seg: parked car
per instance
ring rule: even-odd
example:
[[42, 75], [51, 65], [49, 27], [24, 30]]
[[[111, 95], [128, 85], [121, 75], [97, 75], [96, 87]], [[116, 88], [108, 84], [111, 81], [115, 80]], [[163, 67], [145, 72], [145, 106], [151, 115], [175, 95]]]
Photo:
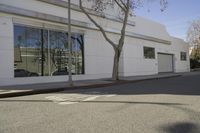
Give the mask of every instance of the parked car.
[[39, 76], [39, 74], [34, 72], [30, 72], [26, 70], [22, 69], [15, 69], [14, 71], [15, 77], [34, 77]]
[[58, 71], [59, 70], [55, 71], [51, 74], [54, 76], [59, 75], [68, 75], [68, 71], [64, 70], [60, 70]]
[[[52, 75], [52, 76], [61, 75], [68, 75], [70, 73], [68, 71], [63, 69], [64, 70], [58, 70], [53, 72]], [[71, 74], [74, 75], [74, 73]]]

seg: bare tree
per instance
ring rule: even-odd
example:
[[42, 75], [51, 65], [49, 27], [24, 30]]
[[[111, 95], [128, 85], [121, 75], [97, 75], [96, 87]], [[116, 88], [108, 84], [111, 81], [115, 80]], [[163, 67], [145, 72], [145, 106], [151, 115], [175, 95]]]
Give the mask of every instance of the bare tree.
[[[113, 48], [115, 53], [114, 58], [113, 70], [112, 75], [112, 79], [114, 80], [118, 80], [119, 78], [118, 70], [119, 68], [119, 62], [122, 49], [124, 44], [126, 33], [126, 29], [129, 17], [131, 15], [134, 13], [134, 9], [140, 5], [142, 1], [143, 0], [87, 0], [87, 1], [92, 3], [92, 4], [91, 8], [97, 13], [103, 16], [104, 12], [108, 8], [113, 8], [117, 7], [119, 10], [119, 14], [122, 25], [121, 29], [121, 33], [118, 42], [116, 43], [111, 39], [108, 36], [103, 26], [100, 24], [98, 22], [89, 12], [88, 10], [84, 8], [83, 4], [83, 0], [79, 0], [80, 6], [80, 8], [82, 11], [88, 18], [100, 31], [105, 39]], [[167, 0], [160, 0], [161, 10], [162, 11], [166, 8], [167, 4]]]
[[192, 21], [188, 29], [187, 34], [187, 40], [191, 46], [192, 47], [191, 58], [193, 59], [200, 60], [200, 19], [198, 19], [193, 21]]
[[189, 45], [195, 46], [196, 45], [200, 45], [200, 19], [198, 19], [193, 21], [192, 21], [188, 29], [187, 34], [187, 41], [191, 44]]

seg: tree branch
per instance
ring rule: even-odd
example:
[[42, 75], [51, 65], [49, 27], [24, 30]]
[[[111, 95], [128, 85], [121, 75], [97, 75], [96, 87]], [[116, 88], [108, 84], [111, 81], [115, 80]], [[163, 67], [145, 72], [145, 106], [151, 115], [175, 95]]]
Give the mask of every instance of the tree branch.
[[116, 3], [121, 9], [125, 11], [126, 9], [126, 7], [124, 7], [117, 1], [119, 0], [114, 0]]
[[111, 44], [114, 49], [117, 49], [117, 45], [111, 40], [110, 40], [106, 34], [106, 31], [92, 18], [87, 12], [82, 5], [82, 0], [79, 0], [80, 4], [80, 8], [83, 12], [89, 19], [90, 21], [94, 23], [96, 27], [100, 30], [106, 40]]
[[120, 0], [121, 4], [127, 9], [128, 8], [126, 4], [121, 0]]
[[124, 44], [125, 35], [127, 23], [128, 21], [129, 12], [130, 8], [130, 0], [127, 0], [127, 11], [125, 13], [124, 20], [121, 32], [121, 37], [119, 41], [119, 46], [118, 46], [120, 51], [121, 51]]

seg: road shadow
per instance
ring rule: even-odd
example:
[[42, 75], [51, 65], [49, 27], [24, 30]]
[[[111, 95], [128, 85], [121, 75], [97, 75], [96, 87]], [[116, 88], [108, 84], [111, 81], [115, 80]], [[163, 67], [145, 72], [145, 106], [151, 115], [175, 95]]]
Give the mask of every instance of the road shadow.
[[200, 130], [197, 124], [189, 122], [177, 122], [179, 123], [175, 123], [161, 126], [159, 129], [167, 133], [200, 133]]
[[[163, 79], [158, 79], [142, 81], [127, 83], [128, 82], [122, 83], [124, 82], [120, 83], [110, 85], [106, 85], [103, 87], [98, 86], [98, 85], [91, 88], [84, 87], [76, 87], [75, 85], [75, 89], [71, 88], [71, 89], [67, 88], [64, 92], [64, 87], [59, 88], [55, 88], [51, 90], [47, 91], [49, 86], [57, 86], [53, 83], [45, 84], [45, 86], [47, 90], [43, 89], [43, 90], [33, 94], [46, 93], [55, 92], [63, 94], [66, 93], [76, 93], [85, 94], [96, 95], [95, 93], [91, 93], [91, 91], [96, 92], [100, 92], [101, 94], [100, 95], [108, 94], [123, 95], [133, 95], [154, 94], [161, 94], [182, 95], [188, 95], [199, 96], [200, 94], [200, 74], [197, 75], [187, 76], [176, 77]], [[34, 85], [34, 89], [32, 88], [34, 90], [39, 90], [42, 85], [38, 84]], [[27, 86], [28, 85], [26, 85], [18, 86], [20, 87], [15, 90], [24, 90]], [[0, 92], [8, 91], [9, 89], [0, 87]], [[19, 96], [21, 96], [26, 95], [26, 94], [19, 94]], [[10, 87], [11, 91], [14, 88]], [[30, 88], [26, 90], [29, 90], [31, 87], [31, 85], [29, 86]], [[32, 95], [32, 92], [31, 94], [27, 94], [28, 95]]]
[[102, 94], [106, 92], [106, 94], [126, 95], [134, 95], [153, 94], [163, 94], [182, 95], [188, 95], [199, 96], [200, 94], [200, 75], [195, 75], [193, 76], [186, 76], [173, 78], [165, 79], [151, 80], [138, 82], [134, 83], [130, 83], [112, 86], [98, 88], [84, 89], [80, 89], [64, 91], [65, 92], [58, 92], [61, 93], [81, 93], [90, 94], [92, 95], [91, 91], [102, 92]]

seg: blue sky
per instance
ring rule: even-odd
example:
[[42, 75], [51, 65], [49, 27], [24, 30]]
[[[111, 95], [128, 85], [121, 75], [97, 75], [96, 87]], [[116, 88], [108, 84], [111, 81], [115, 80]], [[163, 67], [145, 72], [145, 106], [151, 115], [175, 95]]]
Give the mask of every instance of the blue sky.
[[160, 11], [160, 9], [159, 0], [148, 0], [154, 2], [146, 2], [143, 7], [141, 7], [135, 11], [136, 15], [138, 16], [142, 16], [161, 23], [165, 25], [167, 29], [167, 30], [170, 34], [171, 35], [179, 38], [186, 39], [186, 35], [187, 29], [191, 21], [195, 19], [200, 18], [200, 0], [168, 0], [168, 8], [163, 12]]

